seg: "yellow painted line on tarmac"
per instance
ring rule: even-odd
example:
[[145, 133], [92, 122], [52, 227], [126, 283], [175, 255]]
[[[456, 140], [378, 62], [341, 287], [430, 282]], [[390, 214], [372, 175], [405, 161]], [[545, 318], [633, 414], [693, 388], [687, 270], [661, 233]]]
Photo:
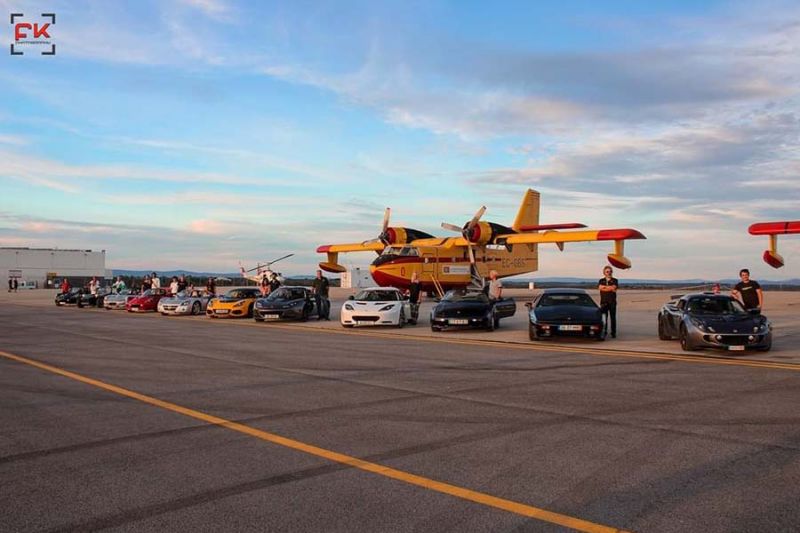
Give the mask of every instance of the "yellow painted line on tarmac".
[[623, 530], [506, 499], [428, 478], [319, 447], [235, 422], [127, 389], [31, 359], [0, 350], [0, 356], [27, 365], [163, 409], [247, 435], [255, 438], [374, 474], [504, 511], [585, 532], [594, 533], [625, 533]]
[[[480, 339], [451, 338], [432, 336], [401, 334], [375, 331], [338, 329], [278, 323], [263, 324], [238, 318], [234, 323], [240, 326], [260, 328], [265, 330], [280, 329], [302, 332], [328, 333], [332, 334], [380, 338], [385, 339], [423, 341], [530, 351], [571, 353], [590, 356], [617, 357], [686, 362], [690, 363], [800, 371], [800, 364], [735, 358], [716, 355], [683, 355], [632, 350], [620, 350], [589, 347], [573, 347], [562, 345], [537, 344], [533, 343], [529, 344], [513, 341], [500, 341]], [[220, 320], [211, 318], [211, 321], [222, 322], [233, 321], [229, 319]]]

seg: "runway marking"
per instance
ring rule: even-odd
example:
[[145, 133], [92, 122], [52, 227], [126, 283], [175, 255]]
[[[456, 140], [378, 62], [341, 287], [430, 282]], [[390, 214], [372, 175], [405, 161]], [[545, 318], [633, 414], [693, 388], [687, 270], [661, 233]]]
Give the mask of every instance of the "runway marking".
[[[572, 347], [563, 345], [527, 344], [515, 341], [500, 341], [483, 339], [446, 338], [433, 336], [398, 334], [374, 331], [334, 329], [275, 323], [265, 325], [252, 322], [240, 322], [236, 320], [235, 325], [247, 327], [281, 329], [300, 332], [310, 331], [343, 335], [360, 336], [397, 340], [427, 341], [444, 343], [503, 348], [531, 351], [571, 353], [590, 356], [617, 357], [676, 361], [694, 363], [800, 371], [800, 364], [736, 358], [717, 355], [699, 354], [694, 356], [631, 350], [619, 350], [590, 347]], [[213, 322], [224, 323], [219, 320], [210, 320]]]
[[454, 485], [368, 461], [258, 429], [127, 389], [38, 361], [0, 350], [0, 356], [24, 364], [163, 409], [247, 435], [271, 443], [412, 485], [515, 514], [589, 533], [628, 533], [623, 530], [506, 499]]

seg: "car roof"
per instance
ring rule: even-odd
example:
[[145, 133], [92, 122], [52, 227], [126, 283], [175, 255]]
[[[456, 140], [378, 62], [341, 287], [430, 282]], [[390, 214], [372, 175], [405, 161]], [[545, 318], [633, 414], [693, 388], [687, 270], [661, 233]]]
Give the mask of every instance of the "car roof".
[[366, 287], [359, 290], [364, 291], [395, 291], [399, 292], [401, 290], [400, 289], [393, 287]]
[[693, 293], [685, 294], [680, 299], [687, 299], [699, 297], [706, 297], [726, 299], [733, 299], [732, 295], [726, 294], [715, 294], [711, 292], [697, 292]]
[[586, 290], [582, 289], [574, 288], [548, 288], [543, 290], [542, 294], [588, 294]]

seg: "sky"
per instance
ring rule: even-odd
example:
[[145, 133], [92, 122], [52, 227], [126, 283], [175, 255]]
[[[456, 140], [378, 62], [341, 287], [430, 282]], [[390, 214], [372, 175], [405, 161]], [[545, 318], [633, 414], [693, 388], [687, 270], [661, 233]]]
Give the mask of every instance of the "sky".
[[[483, 219], [510, 225], [526, 188], [542, 192], [541, 223], [582, 222], [594, 228], [636, 227], [648, 237], [625, 246], [634, 267], [619, 277], [675, 279], [736, 277], [739, 268], [750, 267], [756, 279], [800, 278], [800, 236], [788, 236], [779, 242], [787, 266], [777, 272], [760, 261], [767, 239], [749, 236], [746, 228], [755, 221], [800, 220], [800, 6], [797, 2], [581, 1], [538, 2], [348, 1], [237, 2], [230, 0], [97, 1], [39, 2], [0, 0], [0, 14], [56, 12], [57, 22], [50, 30], [56, 56], [0, 54], [0, 246], [106, 249], [108, 268], [228, 272], [290, 253], [297, 255], [281, 264], [284, 274], [309, 274], [322, 257], [314, 252], [319, 244], [360, 241], [378, 236], [385, 206], [392, 206], [392, 223], [442, 235], [441, 221], [461, 225], [482, 205], [489, 207]], [[540, 247], [540, 276], [599, 277], [610, 242]], [[374, 255], [341, 255], [346, 266], [367, 265]], [[3, 39], [13, 42], [13, 27], [6, 22]]]

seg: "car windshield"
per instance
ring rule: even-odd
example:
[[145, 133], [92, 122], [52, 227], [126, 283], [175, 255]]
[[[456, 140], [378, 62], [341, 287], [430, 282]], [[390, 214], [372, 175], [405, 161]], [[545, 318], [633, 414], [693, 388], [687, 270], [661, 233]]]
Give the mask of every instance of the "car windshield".
[[398, 291], [388, 290], [363, 290], [355, 295], [355, 300], [360, 301], [372, 302], [391, 301], [398, 301], [400, 298]]
[[226, 293], [225, 297], [228, 299], [240, 299], [251, 298], [255, 297], [254, 295], [254, 291], [243, 289], [232, 289]]
[[476, 291], [455, 290], [447, 292], [441, 301], [448, 302], [473, 302], [488, 303], [489, 301], [488, 297], [485, 293]]
[[304, 299], [306, 295], [305, 291], [301, 289], [291, 289], [283, 287], [272, 292], [265, 298], [269, 301], [287, 301], [300, 299]]
[[735, 299], [728, 297], [697, 297], [689, 299], [687, 309], [688, 313], [711, 315], [732, 315], [747, 314], [742, 305]]
[[152, 289], [148, 289], [141, 294], [141, 296], [151, 296], [157, 293]]
[[585, 294], [571, 294], [565, 293], [561, 294], [555, 293], [557, 294], [544, 294], [541, 298], [537, 306], [538, 307], [548, 307], [566, 305], [592, 307], [596, 307], [596, 305], [589, 295]]

